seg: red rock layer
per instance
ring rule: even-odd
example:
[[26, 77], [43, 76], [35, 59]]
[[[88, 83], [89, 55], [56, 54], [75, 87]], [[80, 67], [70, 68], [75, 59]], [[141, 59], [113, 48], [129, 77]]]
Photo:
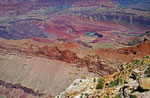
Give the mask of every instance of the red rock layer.
[[146, 56], [146, 55], [150, 55], [150, 40], [147, 41], [142, 43], [138, 45], [133, 47], [129, 47], [117, 49], [113, 50], [114, 49], [105, 49], [93, 50], [93, 54], [94, 53], [101, 57], [102, 59], [111, 61], [115, 61], [120, 60], [124, 62], [126, 61], [130, 61], [136, 58], [140, 58]]
[[[18, 51], [21, 53], [25, 53], [29, 55], [40, 56], [45, 57], [49, 59], [56, 60], [60, 60], [64, 62], [71, 63], [78, 67], [80, 67], [87, 66], [90, 72], [98, 73], [100, 76], [112, 73], [116, 71], [117, 70], [113, 67], [116, 67], [118, 63], [119, 64], [127, 61], [131, 61], [136, 58], [140, 58], [147, 55], [150, 55], [150, 42], [149, 40], [143, 43], [133, 47], [129, 47], [117, 49], [106, 49], [94, 50], [90, 53], [95, 53], [92, 55], [86, 55], [82, 57], [82, 58], [77, 55], [78, 54], [74, 52], [71, 50], [75, 48], [78, 49], [78, 48], [75, 47], [81, 47], [77, 44], [72, 42], [62, 43], [64, 44], [55, 45], [51, 46], [47, 44], [36, 43], [33, 41], [29, 42], [23, 41], [10, 41], [6, 40], [0, 42], [0, 49], [4, 49], [12, 52], [13, 51]], [[114, 66], [109, 66], [113, 64]], [[107, 65], [106, 63], [107, 61]]]
[[[115, 72], [116, 70], [112, 67], [107, 64], [104, 63], [99, 57], [100, 56], [94, 55], [86, 55], [82, 57], [82, 58], [78, 56], [75, 52], [71, 51], [71, 47], [78, 46], [75, 44], [71, 44], [72, 42], [62, 44], [55, 46], [49, 46], [45, 44], [41, 44], [22, 42], [18, 41], [16, 42], [5, 40], [0, 43], [0, 49], [4, 49], [11, 52], [13, 51], [28, 54], [26, 55], [31, 55], [45, 57], [49, 59], [55, 60], [59, 60], [65, 62], [73, 64], [77, 67], [82, 67], [87, 66], [90, 72], [93, 72], [98, 74], [102, 76], [108, 74]], [[67, 47], [64, 47], [65, 46]]]

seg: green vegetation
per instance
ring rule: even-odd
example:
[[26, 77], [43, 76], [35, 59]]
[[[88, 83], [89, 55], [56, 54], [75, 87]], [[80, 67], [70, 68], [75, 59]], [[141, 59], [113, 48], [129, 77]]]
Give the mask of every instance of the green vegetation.
[[113, 87], [117, 85], [121, 85], [123, 81], [123, 80], [119, 78], [118, 77], [116, 81], [111, 81], [110, 86], [108, 87]]
[[127, 84], [129, 82], [125, 81], [124, 84]]
[[132, 89], [131, 93], [134, 93], [135, 91], [135, 89]]
[[130, 98], [139, 98], [135, 95], [130, 95]]
[[145, 72], [146, 77], [150, 77], [150, 64], [149, 62], [148, 67], [145, 71], [144, 74]]
[[83, 95], [81, 95], [80, 98], [83, 98]]
[[73, 84], [74, 86], [79, 84], [76, 83]]
[[93, 82], [96, 82], [96, 78], [95, 79], [94, 77]]
[[110, 86], [108, 87], [112, 87], [116, 86], [116, 82], [115, 81], [111, 81]]
[[124, 81], [120, 78], [117, 78], [116, 83], [116, 85], [121, 85], [123, 82]]
[[105, 96], [104, 98], [109, 98], [109, 96]]
[[83, 98], [83, 94], [84, 95], [82, 92], [80, 98]]
[[129, 69], [129, 72], [131, 72], [131, 69]]
[[88, 98], [89, 98], [89, 94], [87, 93], [85, 93], [85, 96]]
[[121, 94], [119, 93], [113, 98], [120, 98]]
[[140, 64], [140, 60], [134, 60], [134, 62], [132, 63], [136, 64]]
[[146, 56], [145, 58], [150, 58], [150, 56]]
[[102, 89], [104, 86], [104, 82], [103, 78], [99, 78], [101, 79], [98, 79], [98, 85], [97, 83], [96, 89]]

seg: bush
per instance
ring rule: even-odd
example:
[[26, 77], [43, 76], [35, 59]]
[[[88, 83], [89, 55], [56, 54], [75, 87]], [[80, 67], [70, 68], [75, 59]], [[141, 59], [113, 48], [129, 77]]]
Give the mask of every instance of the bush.
[[116, 83], [116, 85], [118, 85], [122, 84], [123, 80], [121, 78], [117, 78]]
[[96, 78], [94, 78], [93, 81], [96, 82]]
[[104, 86], [104, 81], [101, 77], [99, 80], [98, 78], [98, 83], [96, 87], [96, 89], [102, 89]]
[[83, 95], [81, 95], [80, 98], [83, 98]]
[[88, 98], [89, 98], [89, 94], [87, 93], [85, 93], [85, 96]]
[[130, 98], [139, 98], [135, 95], [130, 95]]
[[110, 87], [114, 87], [116, 84], [116, 82], [115, 81], [111, 81], [110, 84], [109, 88]]
[[136, 60], [135, 59], [134, 64], [139, 64], [140, 62], [140, 60]]
[[79, 84], [76, 83], [73, 84], [74, 86]]
[[150, 64], [149, 64], [147, 69], [144, 71], [146, 72], [144, 72], [147, 77], [150, 77]]
[[122, 84], [123, 80], [122, 82], [122, 79], [118, 78], [117, 79], [116, 81], [111, 81], [109, 88], [110, 87], [114, 87], [114, 86]]
[[121, 94], [119, 94], [121, 93], [117, 94], [114, 98], [121, 98]]
[[104, 98], [109, 98], [109, 96], [105, 96]]
[[150, 56], [146, 56], [145, 58], [150, 58]]

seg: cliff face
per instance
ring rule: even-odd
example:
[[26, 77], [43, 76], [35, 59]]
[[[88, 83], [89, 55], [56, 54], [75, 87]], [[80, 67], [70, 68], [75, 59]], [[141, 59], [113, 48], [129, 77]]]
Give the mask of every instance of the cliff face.
[[88, 20], [99, 21], [110, 21], [120, 23], [127, 23], [132, 25], [141, 26], [148, 26], [150, 23], [149, 19], [150, 21], [150, 19], [146, 17], [142, 17], [138, 16], [135, 14], [130, 13], [116, 12], [100, 13], [92, 14], [91, 16], [91, 13], [85, 13], [87, 12], [83, 13], [82, 13], [81, 17]]
[[28, 55], [38, 56], [47, 58], [53, 60], [58, 60], [72, 64], [75, 64], [76, 67], [84, 67], [84, 66], [88, 67], [89, 71], [92, 72], [97, 73], [100, 75], [109, 74], [115, 72], [116, 70], [115, 66], [113, 67], [109, 65], [113, 64], [116, 65], [122, 63], [126, 61], [130, 61], [136, 58], [140, 58], [142, 57], [150, 54], [149, 45], [150, 45], [150, 41], [149, 40], [145, 42], [133, 47], [124, 48], [114, 49], [106, 49], [92, 50], [91, 53], [85, 54], [82, 51], [81, 53], [84, 55], [80, 56], [79, 57], [80, 52], [79, 51], [74, 52], [76, 51], [70, 49], [64, 48], [62, 47], [66, 47], [63, 45], [66, 45], [67, 47], [74, 47], [75, 43], [73, 46], [73, 44], [69, 46], [69, 44], [65, 44], [54, 46], [56, 45], [50, 46], [46, 44], [34, 44], [34, 42], [32, 43], [18, 41], [14, 43], [13, 41], [7, 41], [1, 42], [1, 49], [3, 49], [9, 51], [14, 51], [27, 54]]
[[[45, 89], [49, 89], [49, 91], [46, 91], [46, 96], [50, 95], [54, 96], [62, 91], [66, 87], [70, 84], [70, 80], [71, 78], [71, 82], [78, 77], [84, 77], [86, 76], [81, 76], [83, 71], [84, 75], [85, 74], [89, 75], [91, 72], [98, 75], [99, 76], [104, 76], [115, 72], [120, 68], [116, 65], [121, 64], [127, 61], [131, 61], [137, 58], [140, 58], [146, 55], [149, 55], [149, 40], [145, 41], [145, 42], [133, 47], [129, 47], [116, 49], [102, 49], [96, 50], [90, 51], [92, 50], [80, 51], [86, 47], [75, 48], [75, 46], [78, 46], [77, 43], [69, 42], [59, 44], [55, 44], [51, 45], [52, 44], [39, 43], [32, 40], [7, 40], [1, 39], [0, 42], [0, 47], [1, 59], [0, 57], [1, 62], [0, 63], [6, 66], [0, 66], [1, 72], [0, 79], [2, 80], [1, 84], [1, 88], [2, 88], [4, 93], [10, 90], [9, 94], [1, 93], [4, 95], [8, 95], [12, 93], [12, 89], [18, 94], [17, 92], [22, 92], [22, 94], [29, 95], [34, 97], [43, 96], [39, 94], [45, 94]], [[16, 87], [16, 83], [20, 83], [20, 88]], [[42, 92], [37, 92], [38, 88]], [[74, 71], [77, 67], [79, 69], [75, 71]], [[23, 57], [20, 55], [24, 55], [26, 57]], [[42, 81], [48, 81], [46, 82], [40, 82]], [[6, 71], [4, 70], [10, 70], [8, 71], [4, 72]], [[7, 89], [3, 89], [6, 87], [7, 87]], [[20, 59], [19, 55], [22, 58]], [[59, 88], [58, 84], [60, 84]], [[62, 83], [60, 82], [65, 81]], [[34, 82], [37, 81], [39, 82]]]
[[[7, 73], [5, 77], [1, 76], [0, 77], [1, 80], [3, 85], [2, 88], [6, 88], [5, 87], [7, 83], [11, 83], [10, 80], [14, 80], [12, 84], [10, 84], [10, 88], [6, 89], [6, 91], [12, 87], [16, 92], [19, 91], [25, 93], [29, 93], [26, 95], [41, 96], [38, 94], [44, 94], [44, 88], [40, 88], [41, 86], [47, 88], [40, 82], [35, 82], [35, 85], [33, 82], [37, 80], [39, 77], [38, 73], [39, 73], [43, 76], [39, 76], [43, 79], [38, 81], [50, 81], [44, 83], [50, 86], [47, 87], [50, 87], [49, 92], [45, 95], [52, 94], [54, 96], [62, 91], [63, 87], [66, 87], [71, 84], [67, 82], [69, 75], [69, 79], [75, 79], [78, 77], [74, 78], [73, 74], [66, 75], [66, 74], [61, 71], [64, 70], [69, 73], [71, 73], [69, 71], [73, 72], [74, 68], [82, 69], [76, 72], [75, 71], [76, 76], [81, 77], [81, 72], [88, 73], [93, 73], [96, 75], [100, 76], [104, 76], [109, 74], [113, 74], [115, 72], [119, 69], [118, 65], [128, 61], [131, 61], [137, 58], [140, 58], [146, 55], [150, 55], [150, 49], [149, 51], [150, 42], [149, 40], [145, 41], [145, 42], [133, 47], [129, 47], [116, 49], [108, 49], [88, 50], [84, 51], [84, 49], [90, 49], [81, 46], [76, 43], [71, 42], [67, 42], [59, 44], [49, 44], [36, 42], [32, 40], [7, 40], [1, 39], [0, 42], [0, 51], [2, 58], [0, 59], [2, 64], [2, 65], [6, 64], [5, 68], [4, 69], [10, 70], [12, 71], [5, 72], [5, 70], [3, 70], [3, 65], [2, 67], [1, 65], [2, 72], [1, 70], [2, 75], [5, 73]], [[25, 57], [20, 60], [21, 59], [17, 55], [20, 55], [31, 56], [27, 61]], [[22, 85], [21, 88], [16, 89], [17, 87], [13, 86], [18, 82]], [[59, 84], [64, 79], [65, 81], [57, 89], [57, 83]], [[35, 58], [39, 58], [38, 57], [49, 60], [51, 61], [44, 61], [41, 59], [36, 60]], [[16, 74], [10, 75], [13, 70], [16, 71]], [[41, 93], [37, 93], [37, 89], [42, 89]], [[29, 64], [23, 63], [21, 62], [30, 62], [29, 66], [26, 66]], [[25, 87], [27, 88], [27, 92], [22, 89]], [[57, 78], [59, 80], [61, 80], [56, 83]], [[4, 79], [8, 81], [3, 83]], [[7, 59], [3, 58], [3, 55], [5, 58], [5, 54]], [[16, 55], [18, 57], [12, 56], [16, 54]], [[30, 74], [27, 74], [29, 70]], [[24, 77], [28, 77], [25, 80]], [[14, 63], [16, 62], [16, 59], [18, 63]], [[48, 78], [46, 77], [51, 77], [52, 78]], [[55, 79], [56, 78], [55, 82], [53, 79]], [[75, 46], [79, 46], [78, 48]], [[7, 55], [8, 53], [9, 55], [8, 57]], [[59, 77], [63, 78], [59, 79]], [[13, 63], [10, 62], [15, 62]], [[19, 67], [16, 66], [21, 66]], [[61, 73], [62, 75], [59, 74]]]
[[[41, 46], [37, 44], [36, 45], [29, 43], [20, 43], [20, 42], [12, 44], [13, 42], [8, 41], [8, 43], [6, 42], [5, 46], [4, 43], [1, 43], [1, 49], [5, 49], [4, 50], [17, 52], [24, 53], [28, 55], [38, 56], [47, 58], [53, 60], [58, 60], [69, 63], [74, 64], [75, 64], [76, 67], [83, 67], [85, 66], [90, 70], [88, 71], [96, 73], [102, 76], [105, 74], [109, 74], [114, 72], [117, 70], [107, 64], [102, 60], [100, 59], [98, 55], [86, 55], [82, 57], [80, 57], [74, 52], [68, 49], [69, 50], [65, 49], [62, 49], [58, 47], [60, 46], [55, 47], [53, 46], [43, 45]], [[23, 44], [24, 45], [19, 45], [19, 44]]]
[[[75, 67], [75, 64], [69, 63], [59, 60], [53, 60], [42, 56], [28, 55], [22, 52], [12, 51], [13, 52], [3, 51], [1, 49], [0, 56], [0, 80], [5, 81], [5, 83], [1, 83], [4, 85], [0, 85], [0, 95], [13, 97], [22, 96], [20, 95], [24, 94], [28, 96], [22, 98], [33, 98], [44, 97], [44, 98], [48, 97], [50, 95], [55, 96], [61, 92], [75, 79], [88, 76], [94, 74], [92, 74], [88, 72], [88, 68], [85, 66], [81, 68], [82, 67], [79, 68]], [[20, 87], [16, 87], [17, 84], [21, 86]], [[40, 96], [38, 94], [45, 94]], [[7, 86], [8, 88], [5, 87]], [[25, 92], [24, 90], [25, 88]]]

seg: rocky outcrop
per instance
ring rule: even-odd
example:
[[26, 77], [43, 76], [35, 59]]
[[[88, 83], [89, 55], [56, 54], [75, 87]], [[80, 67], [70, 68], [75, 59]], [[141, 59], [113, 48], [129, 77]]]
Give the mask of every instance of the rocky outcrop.
[[67, 50], [62, 50], [57, 47], [52, 47], [44, 46], [42, 47], [38, 47], [38, 51], [35, 52], [36, 56], [43, 56], [53, 60], [60, 60], [65, 62], [70, 63], [76, 64], [77, 67], [80, 67], [87, 66], [89, 70], [89, 72], [92, 72], [97, 73], [102, 76], [105, 74], [110, 74], [116, 71], [115, 69], [110, 66], [106, 64], [105, 63], [105, 62], [100, 59], [99, 56], [95, 55], [87, 55], [82, 58], [81, 59], [78, 55], [77, 57], [77, 54], [71, 51]]
[[150, 78], [140, 78], [139, 80], [140, 86], [141, 88], [146, 90], [149, 89], [150, 89]]
[[[113, 98], [142, 98], [148, 98], [148, 97], [150, 93], [149, 88], [150, 78], [146, 77], [143, 72], [147, 66], [148, 66], [150, 61], [150, 57], [149, 56], [145, 57], [141, 60], [135, 60], [131, 62], [124, 64], [123, 68], [124, 69], [120, 71], [110, 75], [107, 75], [99, 79], [97, 78], [90, 79], [92, 78], [83, 79], [79, 79], [75, 81], [63, 92], [58, 96], [62, 96], [65, 92], [70, 97], [72, 96], [76, 98], [77, 97], [86, 97], [86, 96], [94, 98], [96, 97], [103, 98], [108, 98], [106, 97]], [[79, 85], [81, 84], [88, 84], [87, 88], [83, 85]], [[139, 72], [143, 74], [140, 75]], [[84, 90], [81, 89], [84, 88]], [[82, 82], [79, 82], [80, 81]]]
[[88, 55], [84, 57], [83, 60], [88, 68], [90, 72], [98, 73], [99, 75], [103, 76], [105, 72], [105, 76], [107, 74], [111, 74], [117, 71], [117, 70], [112, 67], [108, 65], [101, 59], [100, 58], [98, 55]]

